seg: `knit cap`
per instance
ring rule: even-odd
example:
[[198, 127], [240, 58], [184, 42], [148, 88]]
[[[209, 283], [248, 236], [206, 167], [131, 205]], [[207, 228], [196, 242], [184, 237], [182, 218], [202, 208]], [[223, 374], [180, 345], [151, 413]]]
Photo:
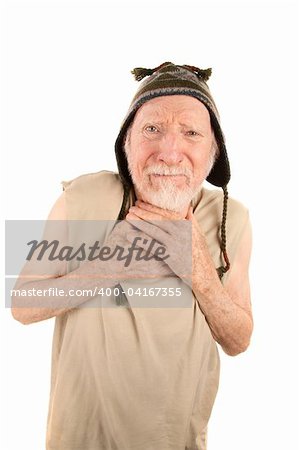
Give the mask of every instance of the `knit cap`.
[[171, 62], [165, 62], [154, 69], [138, 68], [134, 68], [131, 72], [137, 81], [143, 80], [133, 98], [128, 111], [122, 122], [119, 134], [115, 143], [115, 153], [120, 177], [124, 187], [124, 194], [123, 203], [118, 218], [120, 220], [124, 218], [126, 211], [126, 205], [130, 190], [133, 185], [124, 148], [124, 143], [127, 131], [134, 118], [137, 111], [145, 102], [157, 97], [171, 95], [188, 95], [197, 99], [205, 105], [209, 113], [211, 125], [213, 129], [219, 152], [218, 156], [206, 180], [213, 185], [222, 188], [224, 193], [223, 212], [221, 224], [221, 242], [220, 246], [226, 266], [222, 266], [217, 269], [219, 277], [222, 278], [223, 274], [228, 270], [230, 266], [226, 250], [226, 232], [225, 228], [227, 209], [227, 202], [228, 196], [227, 189], [227, 185], [230, 179], [230, 169], [225, 142], [225, 138], [220, 125], [220, 116], [208, 86], [207, 82], [212, 72], [211, 68], [205, 69], [201, 69], [197, 67], [188, 65], [176, 65]]

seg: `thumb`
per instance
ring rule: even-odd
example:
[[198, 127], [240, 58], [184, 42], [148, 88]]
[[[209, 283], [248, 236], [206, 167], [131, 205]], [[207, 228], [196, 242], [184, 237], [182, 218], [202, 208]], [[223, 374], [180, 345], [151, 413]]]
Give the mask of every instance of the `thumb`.
[[186, 218], [188, 219], [186, 220], [192, 220], [193, 213], [193, 209], [191, 205], [188, 210]]

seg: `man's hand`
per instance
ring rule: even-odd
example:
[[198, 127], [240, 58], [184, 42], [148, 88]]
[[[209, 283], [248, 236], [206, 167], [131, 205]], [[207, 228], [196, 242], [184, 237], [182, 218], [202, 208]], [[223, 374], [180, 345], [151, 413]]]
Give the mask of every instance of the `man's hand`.
[[[181, 265], [180, 260], [185, 260], [186, 250], [180, 228], [175, 226], [175, 221], [182, 220], [192, 221], [192, 289], [210, 328], [214, 338], [222, 347], [225, 352], [230, 355], [235, 355], [246, 350], [249, 344], [253, 326], [251, 311], [248, 274], [248, 269], [251, 246], [247, 231], [243, 237], [233, 264], [230, 270], [229, 279], [225, 287], [221, 284], [204, 236], [190, 206], [186, 218], [182, 218], [179, 214], [143, 202], [137, 201], [135, 206], [131, 208], [125, 219], [134, 220], [134, 225], [144, 232], [146, 236], [151, 236], [163, 243], [167, 248], [169, 254], [173, 253], [173, 257], [165, 260], [177, 275], [180, 276]], [[160, 219], [161, 225], [156, 225]], [[155, 225], [152, 225], [151, 221], [155, 221]]]
[[[157, 245], [162, 244], [166, 250], [165, 254], [168, 255], [165, 262], [173, 271], [177, 275], [188, 285], [192, 287], [192, 259], [193, 249], [192, 251], [193, 216], [192, 207], [190, 206], [187, 216], [183, 217], [180, 213], [160, 208], [154, 205], [137, 200], [135, 206], [131, 207], [126, 217], [127, 220], [131, 221], [134, 226], [141, 231], [137, 233], [141, 238], [140, 246], [144, 248], [142, 244], [143, 239], [154, 239], [158, 241]], [[131, 242], [134, 238], [133, 234], [130, 240]]]
[[[116, 224], [114, 228], [102, 246], [108, 247], [113, 251], [116, 247], [120, 247], [124, 249], [124, 256], [131, 253], [131, 257], [127, 259], [127, 263], [125, 266], [125, 260], [122, 256], [121, 260], [118, 255], [109, 260], [100, 263], [101, 270], [104, 270], [105, 277], [117, 280], [116, 282], [127, 279], [136, 279], [157, 278], [173, 276], [173, 272], [163, 260], [153, 257], [152, 252], [148, 252], [149, 243], [142, 247], [136, 244], [136, 248], [132, 251], [134, 239], [141, 237], [141, 233], [133, 227], [131, 223], [125, 219]], [[92, 263], [95, 268], [100, 264], [96, 261]], [[133, 236], [133, 239], [128, 239], [129, 235]], [[142, 239], [138, 239], [139, 244], [144, 237], [142, 235]], [[148, 254], [148, 259], [142, 259]]]
[[[189, 207], [186, 217], [184, 217], [179, 213], [163, 209], [153, 205], [137, 200], [135, 206], [131, 207], [125, 219], [136, 221], [135, 226], [145, 233], [144, 237], [151, 236], [166, 246], [170, 258], [164, 260], [174, 272], [190, 286], [196, 281], [197, 286], [202, 285], [203, 292], [207, 284], [212, 280], [218, 279], [218, 275], [210, 256], [205, 237], [194, 215], [192, 206]], [[192, 223], [188, 226], [181, 221], [188, 221]], [[156, 221], [163, 221], [161, 225]], [[191, 250], [192, 256], [192, 260], [189, 250]]]

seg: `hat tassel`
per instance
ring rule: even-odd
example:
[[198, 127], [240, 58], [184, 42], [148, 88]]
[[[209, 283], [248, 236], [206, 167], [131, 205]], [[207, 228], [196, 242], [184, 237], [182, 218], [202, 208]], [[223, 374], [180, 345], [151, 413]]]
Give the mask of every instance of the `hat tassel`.
[[204, 81], [208, 81], [212, 73], [212, 68], [205, 69], [201, 69], [197, 67], [188, 65], [186, 65], [182, 66], [192, 71], [196, 74], [198, 78]]
[[157, 67], [152, 69], [138, 67], [133, 69], [131, 72], [134, 76], [137, 81], [141, 81], [145, 76], [151, 75], [155, 72], [160, 69], [164, 66], [172, 63], [169, 62], [165, 62]]

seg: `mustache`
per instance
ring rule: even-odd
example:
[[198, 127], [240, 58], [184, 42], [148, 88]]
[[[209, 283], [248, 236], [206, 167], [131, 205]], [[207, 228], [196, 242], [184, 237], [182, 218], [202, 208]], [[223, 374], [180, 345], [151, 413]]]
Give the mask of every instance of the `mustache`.
[[173, 167], [157, 165], [152, 165], [146, 168], [145, 167], [144, 174], [147, 175], [183, 175], [187, 177], [188, 178], [192, 178], [193, 174], [192, 170], [186, 167]]

